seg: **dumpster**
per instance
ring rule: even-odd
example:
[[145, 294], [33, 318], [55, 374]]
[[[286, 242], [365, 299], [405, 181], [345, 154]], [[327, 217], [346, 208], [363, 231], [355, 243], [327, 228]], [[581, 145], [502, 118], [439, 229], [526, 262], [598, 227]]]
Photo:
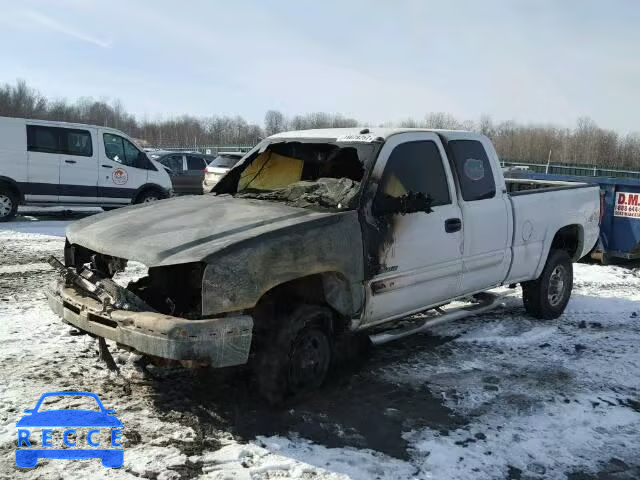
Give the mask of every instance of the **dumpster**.
[[600, 239], [591, 253], [592, 257], [605, 263], [614, 258], [630, 260], [640, 258], [640, 180], [605, 177], [598, 177], [548, 174], [517, 170], [505, 171], [506, 178], [536, 179], [541, 180], [572, 181], [597, 184], [600, 186], [601, 200]]

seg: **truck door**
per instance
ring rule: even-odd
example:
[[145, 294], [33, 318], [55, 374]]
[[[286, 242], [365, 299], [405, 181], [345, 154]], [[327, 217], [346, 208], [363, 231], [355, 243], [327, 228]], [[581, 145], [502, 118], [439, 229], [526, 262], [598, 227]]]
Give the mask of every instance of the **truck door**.
[[[436, 134], [428, 132], [411, 132], [392, 136], [384, 143], [371, 176], [380, 182], [369, 182], [374, 190], [371, 215], [379, 239], [375, 241], [374, 251], [368, 245], [369, 257], [377, 257], [377, 271], [373, 273], [367, 284], [368, 303], [364, 321], [368, 323], [381, 321], [404, 315], [438, 303], [457, 295], [460, 289], [462, 265], [461, 255], [463, 238], [461, 213], [455, 193], [453, 178], [440, 140]], [[376, 202], [385, 195], [398, 198], [409, 192], [429, 194], [433, 200], [431, 213], [420, 212], [404, 214], [376, 215]], [[365, 235], [365, 241], [370, 245], [372, 240]]]
[[[459, 201], [464, 225], [463, 267], [462, 276], [462, 294], [471, 293], [498, 285], [505, 279], [511, 259], [510, 241], [511, 229], [511, 214], [502, 176], [493, 171], [492, 165], [497, 165], [497, 155], [496, 162], [492, 164], [484, 145], [480, 140], [450, 137], [448, 143], [449, 156], [454, 168], [458, 186]], [[492, 147], [488, 145], [490, 152], [494, 154]]]
[[100, 149], [98, 195], [101, 204], [129, 204], [139, 188], [147, 182], [148, 170], [137, 167], [142, 152], [127, 139], [114, 133], [100, 130], [99, 149]]
[[97, 199], [98, 165], [98, 152], [93, 139], [96, 135], [96, 129], [79, 129], [59, 128], [60, 140], [63, 153], [60, 164], [60, 181], [59, 202], [64, 203], [95, 203]]

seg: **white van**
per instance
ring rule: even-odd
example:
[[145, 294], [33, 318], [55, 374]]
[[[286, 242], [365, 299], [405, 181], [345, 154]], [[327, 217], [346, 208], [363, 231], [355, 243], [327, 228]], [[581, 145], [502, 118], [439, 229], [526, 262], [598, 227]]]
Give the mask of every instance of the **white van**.
[[106, 209], [165, 198], [171, 195], [171, 181], [165, 169], [146, 155], [128, 136], [117, 130], [103, 127], [59, 122], [0, 117], [0, 221], [5, 221], [15, 216], [18, 205], [67, 205], [100, 206]]

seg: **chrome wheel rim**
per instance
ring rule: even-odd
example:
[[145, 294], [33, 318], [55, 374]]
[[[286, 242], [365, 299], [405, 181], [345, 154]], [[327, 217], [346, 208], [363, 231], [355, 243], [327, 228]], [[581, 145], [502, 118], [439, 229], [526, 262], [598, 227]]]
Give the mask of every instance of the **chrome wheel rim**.
[[566, 284], [567, 272], [564, 266], [558, 264], [553, 270], [549, 279], [548, 298], [549, 304], [554, 307], [558, 306], [562, 302], [564, 295]]
[[154, 196], [148, 196], [144, 198], [143, 203], [147, 203], [154, 202], [158, 200], [158, 198]]
[[0, 217], [4, 217], [8, 216], [11, 212], [13, 208], [13, 202], [11, 198], [6, 195], [2, 194], [0, 194]]

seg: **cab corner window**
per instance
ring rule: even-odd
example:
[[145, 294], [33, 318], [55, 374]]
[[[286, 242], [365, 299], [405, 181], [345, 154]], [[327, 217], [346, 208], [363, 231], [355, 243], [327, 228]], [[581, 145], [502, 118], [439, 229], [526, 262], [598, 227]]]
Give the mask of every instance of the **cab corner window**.
[[463, 199], [466, 201], [473, 201], [494, 198], [496, 191], [494, 176], [489, 159], [481, 142], [476, 140], [452, 140], [448, 144], [455, 167]]
[[447, 178], [440, 153], [436, 144], [432, 141], [417, 141], [399, 144], [392, 152], [387, 161], [374, 203], [374, 207], [382, 202], [385, 197], [399, 198], [410, 193], [422, 193], [432, 198], [431, 206], [439, 206], [451, 203]]

